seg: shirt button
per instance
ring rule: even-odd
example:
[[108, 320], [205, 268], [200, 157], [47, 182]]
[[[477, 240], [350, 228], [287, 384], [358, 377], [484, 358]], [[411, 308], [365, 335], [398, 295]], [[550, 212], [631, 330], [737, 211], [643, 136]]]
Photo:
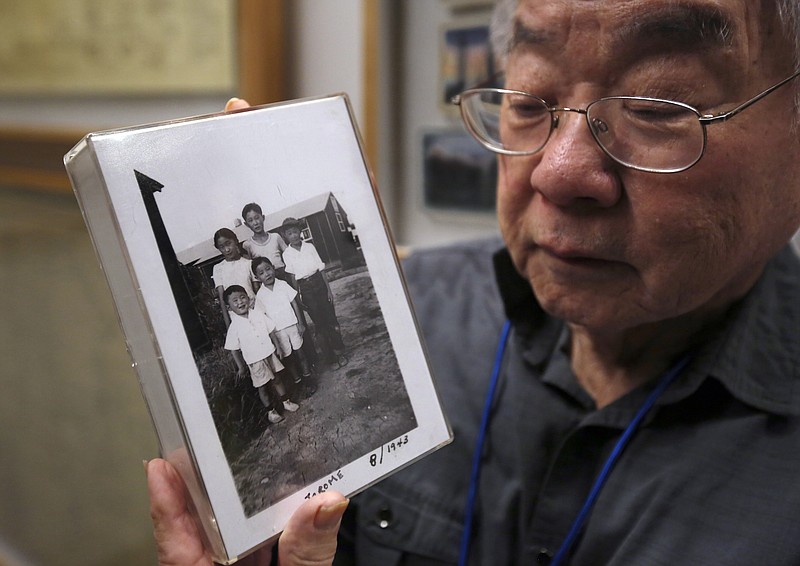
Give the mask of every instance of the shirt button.
[[545, 566], [549, 565], [553, 557], [552, 552], [545, 548], [543, 548], [538, 552], [536, 560], [536, 564], [541, 566]]
[[391, 524], [393, 517], [390, 507], [382, 507], [378, 512], [376, 521], [379, 528], [383, 529], [387, 529]]

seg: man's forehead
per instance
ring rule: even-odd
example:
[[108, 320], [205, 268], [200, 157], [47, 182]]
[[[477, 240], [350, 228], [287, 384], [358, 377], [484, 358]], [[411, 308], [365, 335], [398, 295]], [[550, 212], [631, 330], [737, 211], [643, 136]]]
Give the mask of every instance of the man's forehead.
[[522, 0], [515, 20], [511, 48], [522, 46], [555, 46], [564, 39], [565, 27], [570, 32], [602, 33], [616, 46], [633, 45], [645, 42], [660, 42], [669, 43], [680, 49], [729, 49], [744, 34], [759, 26], [759, 9], [747, 8], [741, 0], [617, 0], [612, 2], [603, 0]]

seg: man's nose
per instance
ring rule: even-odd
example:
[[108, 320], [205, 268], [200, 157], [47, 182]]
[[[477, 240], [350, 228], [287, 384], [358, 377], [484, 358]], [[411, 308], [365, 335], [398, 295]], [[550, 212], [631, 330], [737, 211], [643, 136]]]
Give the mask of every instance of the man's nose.
[[547, 143], [541, 151], [541, 157], [532, 170], [530, 180], [532, 188], [539, 191], [551, 202], [564, 207], [577, 204], [610, 207], [616, 204], [622, 196], [621, 183], [617, 174], [617, 167], [613, 160], [605, 154], [592, 136], [584, 114], [574, 110], [556, 110], [556, 124]]

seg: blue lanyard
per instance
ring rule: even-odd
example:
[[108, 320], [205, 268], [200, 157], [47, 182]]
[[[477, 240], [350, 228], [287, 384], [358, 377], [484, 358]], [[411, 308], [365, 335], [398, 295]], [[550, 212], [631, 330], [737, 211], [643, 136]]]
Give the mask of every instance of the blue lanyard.
[[507, 320], [503, 327], [498, 345], [488, 392], [486, 397], [472, 464], [470, 484], [468, 494], [465, 518], [462, 533], [458, 566], [467, 566], [475, 504], [477, 495], [480, 473], [482, 452], [486, 433], [488, 429], [492, 405], [506, 347], [510, 330], [510, 321]]
[[[632, 437], [638, 429], [641, 422], [660, 396], [686, 367], [690, 361], [692, 356], [688, 354], [683, 357], [663, 375], [628, 425], [612, 450], [595, 482], [580, 511], [573, 522], [565, 539], [549, 565], [558, 566], [567, 558], [614, 466]], [[459, 566], [467, 566], [471, 538], [471, 534], [478, 488], [483, 447], [488, 429], [491, 411], [510, 329], [510, 322], [506, 321], [502, 330], [484, 407], [473, 459], [464, 525], [462, 533], [459, 561]]]

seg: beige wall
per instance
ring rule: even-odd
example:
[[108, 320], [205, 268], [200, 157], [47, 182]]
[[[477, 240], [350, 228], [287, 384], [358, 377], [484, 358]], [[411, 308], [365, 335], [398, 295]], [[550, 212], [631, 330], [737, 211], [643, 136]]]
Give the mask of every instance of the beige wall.
[[4, 383], [0, 404], [0, 551], [16, 555], [13, 563], [38, 564], [127, 565], [155, 563], [141, 460], [157, 455], [155, 438], [124, 345], [108, 291], [74, 199], [69, 195], [59, 197], [5, 189], [0, 190], [0, 313], [0, 374]]

